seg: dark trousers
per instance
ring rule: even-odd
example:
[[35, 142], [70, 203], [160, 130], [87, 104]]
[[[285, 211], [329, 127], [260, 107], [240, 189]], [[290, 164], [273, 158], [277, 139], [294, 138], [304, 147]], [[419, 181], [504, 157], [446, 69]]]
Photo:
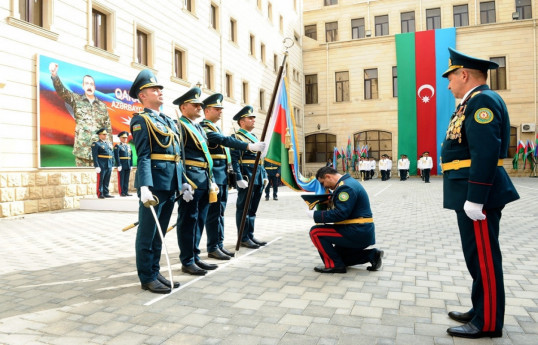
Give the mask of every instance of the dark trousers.
[[377, 249], [366, 249], [371, 243], [371, 233], [347, 229], [343, 227], [335, 225], [320, 225], [318, 226], [313, 226], [310, 231], [310, 237], [320, 256], [326, 268], [350, 266], [372, 262], [374, 259]]
[[[247, 241], [253, 238], [255, 218], [256, 218], [256, 214], [263, 192], [263, 185], [255, 185], [253, 186], [253, 190], [248, 211], [246, 216], [243, 234], [241, 238], [241, 242]], [[240, 189], [239, 187], [236, 208], [236, 225], [239, 233], [243, 211], [246, 203], [246, 199], [248, 188]]]
[[369, 180], [369, 171], [362, 170], [360, 171], [362, 179], [365, 180]]
[[124, 195], [128, 194], [129, 187], [130, 169], [126, 169], [124, 168], [119, 172], [118, 173], [118, 187], [119, 193], [120, 195]]
[[266, 198], [270, 198], [269, 197], [271, 185], [273, 188], [273, 198], [277, 198], [278, 188], [279, 183], [280, 181], [280, 177], [274, 176], [268, 176], [268, 183], [265, 189], [265, 194]]
[[109, 195], [109, 186], [111, 175], [112, 169], [108, 168], [101, 168], [101, 172], [97, 175], [98, 179], [97, 180], [97, 197], [102, 196]]
[[380, 170], [382, 178], [382, 181], [385, 181], [389, 179], [389, 171], [387, 170]]
[[200, 250], [199, 245], [208, 211], [209, 201], [209, 190], [197, 188], [194, 192], [193, 197], [194, 199], [188, 202], [180, 198], [178, 210], [177, 233], [178, 244], [180, 251], [179, 257], [182, 264], [186, 266], [192, 264], [199, 259]]
[[205, 224], [207, 239], [207, 253], [212, 252], [219, 248], [223, 248], [224, 232], [224, 215], [228, 198], [228, 192], [227, 185], [218, 185], [219, 191], [217, 201], [209, 204], [207, 216]]
[[422, 169], [423, 180], [427, 183], [429, 183], [430, 177], [430, 173], [431, 169]]
[[456, 211], [463, 252], [467, 267], [473, 280], [471, 296], [473, 307], [470, 311], [474, 316], [471, 322], [479, 329], [485, 332], [501, 331], [503, 327], [505, 308], [505, 295], [503, 279], [502, 258], [499, 242], [499, 225], [503, 207], [483, 211], [487, 218], [483, 221], [472, 221], [463, 211]]
[[407, 171], [409, 170], [405, 169], [399, 169], [400, 175], [400, 180], [403, 181], [407, 179]]
[[[139, 201], [138, 227], [135, 244], [137, 272], [141, 283], [143, 284], [151, 282], [155, 280], [160, 268], [159, 262], [161, 257], [162, 243], [161, 238], [157, 232], [158, 230], [152, 212]], [[164, 236], [166, 232], [174, 206], [175, 192], [165, 191], [152, 191], [153, 195], [157, 196], [160, 202], [154, 208], [158, 218]]]

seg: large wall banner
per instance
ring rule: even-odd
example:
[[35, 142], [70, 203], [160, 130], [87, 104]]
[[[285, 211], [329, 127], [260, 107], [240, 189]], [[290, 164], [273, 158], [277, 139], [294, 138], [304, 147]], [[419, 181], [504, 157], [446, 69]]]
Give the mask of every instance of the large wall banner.
[[127, 94], [133, 82], [49, 57], [41, 55], [38, 58], [38, 98], [40, 167], [93, 167], [91, 148], [92, 142], [98, 140], [96, 131], [104, 127], [108, 133], [108, 140], [119, 142], [117, 134], [123, 131], [129, 132], [129, 124], [133, 114], [143, 110], [142, 106], [137, 99], [133, 99]]

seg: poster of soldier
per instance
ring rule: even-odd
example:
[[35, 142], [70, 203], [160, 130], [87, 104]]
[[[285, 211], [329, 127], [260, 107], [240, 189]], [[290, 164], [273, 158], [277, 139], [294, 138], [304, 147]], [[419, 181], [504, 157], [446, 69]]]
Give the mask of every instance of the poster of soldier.
[[102, 128], [106, 129], [108, 134], [107, 140], [111, 142], [118, 141], [117, 134], [123, 131], [129, 131], [129, 124], [133, 113], [141, 111], [142, 107], [138, 100], [129, 97], [128, 92], [132, 82], [81, 66], [43, 55], [39, 55], [37, 59], [38, 71], [37, 79], [38, 89], [38, 117], [39, 163], [40, 167], [93, 167], [91, 144], [98, 139], [96, 131]]

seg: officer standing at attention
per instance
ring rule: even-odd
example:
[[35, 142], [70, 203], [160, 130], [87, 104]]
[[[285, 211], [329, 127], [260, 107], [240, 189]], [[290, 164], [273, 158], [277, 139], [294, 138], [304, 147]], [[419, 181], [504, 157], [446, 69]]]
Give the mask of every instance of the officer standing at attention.
[[400, 180], [403, 181], [407, 180], [410, 163], [409, 160], [405, 154], [401, 154], [401, 158], [398, 161], [398, 167], [400, 175]]
[[[239, 233], [243, 211], [246, 203], [249, 180], [254, 179], [251, 199], [246, 218], [240, 245], [247, 248], [256, 249], [267, 244], [267, 242], [259, 240], [254, 237], [254, 225], [257, 211], [263, 192], [264, 187], [268, 181], [266, 172], [261, 163], [257, 168], [256, 175], [253, 177], [253, 169], [256, 157], [256, 153], [250, 150], [244, 151], [233, 149], [231, 152], [232, 164], [237, 176], [237, 184], [238, 192], [236, 208], [236, 224]], [[233, 137], [250, 144], [254, 144], [259, 142], [258, 138], [252, 133], [251, 133], [255, 126], [255, 117], [252, 106], [247, 105], [236, 114], [233, 118], [238, 124], [240, 128]]]
[[487, 70], [499, 68], [496, 63], [471, 57], [450, 48], [449, 68], [441, 75], [449, 80], [448, 87], [461, 102], [452, 116], [441, 151], [444, 186], [444, 208], [455, 210], [461, 239], [463, 252], [467, 267], [473, 280], [471, 296], [472, 308], [464, 313], [453, 311], [449, 312], [449, 317], [464, 324], [460, 326], [447, 328], [447, 332], [453, 336], [469, 338], [494, 337], [501, 337], [504, 320], [505, 304], [501, 249], [499, 244], [500, 222], [502, 210], [507, 203], [520, 198], [503, 166], [503, 159], [507, 157], [510, 138], [510, 122], [507, 108], [501, 97], [487, 86]]
[[[135, 179], [135, 186], [138, 190], [139, 202], [139, 222], [135, 245], [137, 270], [142, 289], [157, 293], [167, 293], [171, 291], [171, 283], [159, 273], [162, 245], [161, 237], [157, 233], [158, 229], [152, 211], [143, 204], [157, 197], [159, 203], [154, 207], [164, 237], [175, 203], [175, 198], [184, 180], [183, 169], [180, 163], [181, 153], [177, 128], [173, 121], [159, 110], [163, 103], [163, 86], [159, 84], [151, 71], [146, 69], [138, 74], [129, 92], [129, 96], [140, 101], [145, 108], [142, 112], [134, 114], [130, 124], [130, 128], [138, 158]], [[179, 287], [179, 283], [174, 282], [174, 288]]]
[[430, 183], [430, 172], [433, 167], [433, 161], [431, 157], [429, 156], [429, 152], [425, 151], [420, 159], [421, 172], [425, 183]]
[[118, 172], [118, 184], [120, 196], [132, 196], [128, 193], [129, 187], [130, 172], [132, 165], [132, 153], [130, 145], [127, 143], [128, 139], [129, 133], [125, 131], [123, 131], [118, 134], [118, 138], [120, 139], [120, 143], [114, 147], [114, 155], [117, 168]]
[[269, 162], [266, 159], [264, 162], [264, 167], [267, 173], [268, 181], [269, 181], [265, 189], [265, 200], [268, 201], [270, 193], [271, 185], [273, 188], [273, 200], [278, 201], [278, 186], [280, 182], [280, 165]]
[[372, 263], [366, 270], [375, 271], [381, 268], [384, 252], [375, 248], [365, 249], [375, 243], [375, 230], [368, 195], [360, 183], [348, 174], [343, 175], [330, 167], [321, 167], [316, 174], [316, 178], [325, 188], [333, 190], [332, 199], [332, 205], [328, 210], [306, 211], [319, 225], [313, 226], [310, 231], [310, 237], [324, 264], [313, 268], [318, 273], [347, 273], [346, 266], [350, 266], [367, 263]]
[[220, 260], [228, 260], [236, 254], [225, 249], [223, 244], [224, 238], [224, 217], [228, 196], [228, 170], [232, 169], [231, 162], [230, 148], [241, 150], [263, 151], [265, 147], [265, 143], [261, 142], [255, 143], [248, 143], [241, 141], [229, 136], [224, 136], [221, 130], [217, 124], [220, 121], [223, 108], [222, 101], [224, 96], [218, 92], [204, 99], [203, 104], [205, 119], [200, 123], [207, 136], [209, 148], [213, 162], [213, 178], [219, 189], [217, 202], [210, 203], [205, 225], [207, 238], [207, 247], [208, 257]]
[[114, 197], [109, 194], [109, 184], [113, 165], [113, 153], [112, 144], [107, 140], [107, 132], [105, 128], [101, 128], [96, 132], [99, 138], [97, 142], [92, 143], [91, 148], [94, 165], [98, 177], [97, 182], [97, 196], [101, 199]]
[[382, 181], [385, 181], [389, 179], [389, 160], [387, 155], [383, 154], [379, 162], [379, 170], [381, 175]]
[[178, 243], [180, 251], [180, 260], [182, 264], [182, 272], [194, 275], [205, 275], [207, 271], [217, 269], [217, 265], [204, 262], [199, 257], [200, 252], [199, 245], [206, 220], [211, 192], [215, 197], [214, 203], [217, 199], [215, 193], [218, 193], [218, 187], [212, 180], [213, 161], [208, 147], [207, 138], [203, 129], [195, 121], [201, 117], [200, 111], [203, 103], [200, 99], [201, 89], [194, 87], [176, 99], [173, 104], [178, 105], [182, 115], [178, 125], [182, 133], [186, 174], [188, 183], [184, 183], [183, 190], [193, 191], [189, 197], [183, 197], [179, 202], [177, 228]]

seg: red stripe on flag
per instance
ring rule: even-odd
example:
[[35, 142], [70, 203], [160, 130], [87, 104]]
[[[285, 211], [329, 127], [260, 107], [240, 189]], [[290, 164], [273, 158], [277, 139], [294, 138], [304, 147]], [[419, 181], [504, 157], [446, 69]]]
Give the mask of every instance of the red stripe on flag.
[[[415, 37], [415, 58], [416, 80], [416, 97], [417, 125], [417, 152], [419, 156], [427, 150], [435, 161], [437, 156], [436, 131], [436, 73], [435, 42], [435, 30], [416, 32]], [[437, 174], [437, 164], [434, 162], [431, 174]]]
[[274, 133], [277, 133], [281, 135], [281, 139], [282, 143], [285, 143], [285, 137], [287, 125], [286, 118], [286, 111], [282, 106], [280, 103], [279, 108], [279, 109], [275, 123], [274, 129]]

